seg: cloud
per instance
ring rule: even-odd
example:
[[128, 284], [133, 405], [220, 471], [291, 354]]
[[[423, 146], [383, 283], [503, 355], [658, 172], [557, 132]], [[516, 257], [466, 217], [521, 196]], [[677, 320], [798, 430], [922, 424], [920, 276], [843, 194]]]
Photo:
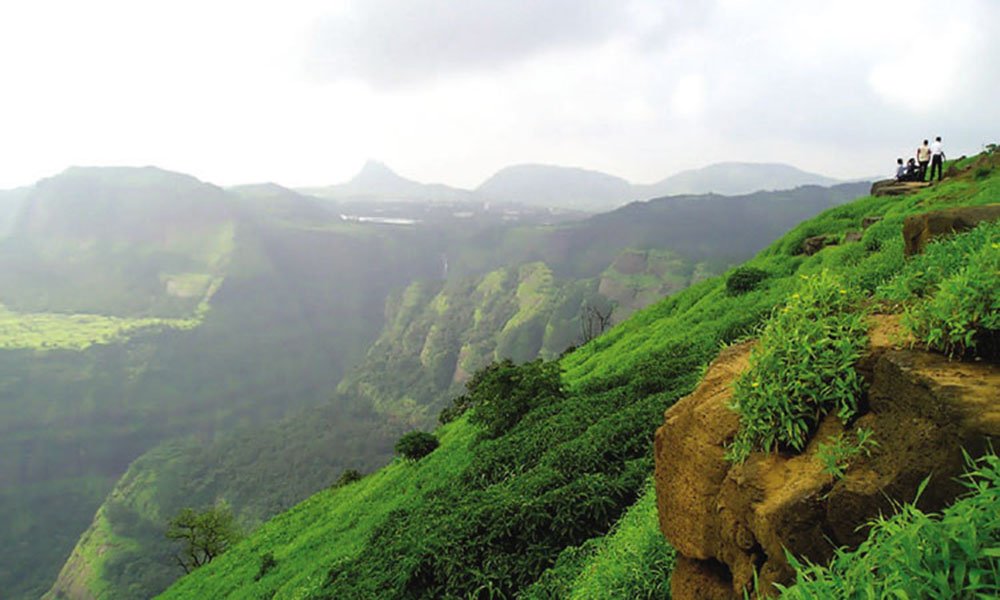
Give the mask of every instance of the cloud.
[[334, 15], [325, 18], [317, 28], [306, 66], [321, 79], [357, 78], [377, 87], [390, 87], [434, 80], [443, 76], [500, 68], [553, 49], [599, 44], [623, 29], [638, 15], [629, 6], [630, 2], [610, 2], [602, 0], [385, 0], [354, 0]]

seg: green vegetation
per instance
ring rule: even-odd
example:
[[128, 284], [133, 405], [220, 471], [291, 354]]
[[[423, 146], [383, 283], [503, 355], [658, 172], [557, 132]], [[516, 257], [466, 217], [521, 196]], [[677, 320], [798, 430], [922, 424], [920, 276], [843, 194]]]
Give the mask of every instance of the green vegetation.
[[187, 330], [198, 326], [208, 309], [208, 303], [193, 316], [188, 318], [125, 318], [88, 314], [32, 313], [15, 313], [0, 306], [0, 350], [21, 349], [45, 351], [62, 349], [83, 350], [95, 344], [123, 343], [132, 334], [139, 331], [168, 329]]
[[222, 554], [242, 538], [243, 534], [236, 522], [231, 507], [225, 503], [220, 503], [199, 512], [189, 507], [184, 509], [169, 521], [166, 533], [167, 538], [181, 544], [181, 549], [175, 556], [179, 565], [187, 574], [209, 563]]
[[353, 469], [345, 469], [338, 477], [332, 487], [342, 487], [361, 480], [363, 476], [360, 471]]
[[433, 452], [439, 445], [439, 441], [433, 434], [421, 431], [414, 431], [406, 433], [395, 443], [394, 450], [397, 455], [405, 459], [412, 461], [418, 461]]
[[735, 383], [733, 408], [740, 414], [740, 428], [726, 455], [733, 461], [743, 462], [752, 450], [772, 451], [780, 448], [803, 449], [814, 428], [826, 414], [834, 412], [845, 422], [854, 416], [861, 391], [861, 378], [853, 368], [867, 343], [866, 326], [862, 314], [856, 311], [857, 297], [841, 279], [824, 269], [818, 276], [801, 275], [804, 281], [799, 292], [793, 293], [787, 304], [769, 320], [760, 335], [759, 344], [751, 353], [749, 370], [740, 376]]
[[731, 272], [726, 279], [726, 290], [731, 295], [737, 296], [754, 290], [762, 282], [768, 277], [768, 273], [761, 269], [753, 267], [741, 266]]
[[1000, 354], [1000, 264], [1000, 225], [992, 224], [980, 228], [980, 236], [986, 237], [980, 248], [963, 256], [965, 264], [942, 280], [932, 294], [908, 307], [903, 318], [903, 324], [917, 339], [928, 347], [950, 355], [995, 356]]
[[468, 393], [463, 403], [473, 407], [469, 421], [482, 428], [484, 437], [496, 439], [511, 429], [531, 410], [546, 403], [555, 402], [565, 397], [561, 385], [559, 366], [556, 362], [545, 362], [541, 359], [518, 366], [508, 359], [498, 363], [493, 363], [475, 374], [467, 385]]
[[895, 598], [951, 599], [956, 598], [996, 598], [1000, 592], [1000, 486], [1000, 457], [990, 452], [971, 466], [965, 481], [969, 493], [939, 514], [927, 514], [911, 503], [900, 505], [895, 515], [874, 519], [867, 538], [856, 550], [838, 549], [830, 565], [818, 565], [798, 561], [791, 555], [788, 560], [797, 568], [796, 584], [782, 590], [782, 597], [796, 600]]
[[[692, 389], [720, 345], [745, 337], [766, 322], [773, 329], [803, 324], [811, 341], [824, 328], [844, 334], [837, 344], [817, 343], [807, 348], [760, 343], [762, 353], [782, 351], [792, 358], [818, 351], [822, 365], [853, 365], [848, 357], [862, 343], [859, 299], [866, 294], [881, 298], [891, 281], [906, 272], [900, 230], [905, 216], [946, 206], [989, 203], [1000, 193], [1000, 178], [974, 179], [971, 174], [902, 198], [867, 198], [834, 209], [799, 225], [746, 265], [769, 273], [767, 283], [734, 297], [720, 278], [703, 281], [643, 310], [590, 343], [561, 358], [563, 397], [535, 404], [499, 437], [483, 439], [482, 428], [471, 423], [470, 398], [458, 402], [438, 432], [442, 445], [424, 460], [406, 465], [400, 460], [352, 485], [320, 493], [262, 526], [261, 530], [215, 562], [171, 586], [164, 598], [225, 597], [331, 598], [354, 597], [601, 597], [601, 586], [638, 597], [657, 596], [667, 587], [672, 554], [659, 537], [648, 484], [651, 438], [665, 408]], [[839, 240], [871, 216], [884, 217], [866, 230], [861, 241], [830, 246], [810, 257], [796, 253], [805, 237], [828, 234]], [[833, 378], [818, 386], [826, 411], [853, 407], [855, 382]], [[278, 564], [254, 583], [261, 555], [272, 552]], [[801, 434], [807, 434], [814, 417], [805, 416]], [[450, 312], [455, 302], [433, 304]], [[759, 376], [777, 377], [763, 368]], [[896, 302], [913, 302], [911, 295]]]
[[669, 575], [674, 566], [675, 552], [659, 531], [655, 493], [649, 484], [640, 499], [631, 507], [606, 536], [593, 538], [579, 546], [565, 549], [551, 568], [544, 572], [537, 582], [523, 591], [518, 597], [527, 600], [568, 599], [573, 600], [588, 600], [602, 598], [656, 599], [669, 597]]
[[817, 457], [823, 464], [825, 472], [838, 479], [843, 477], [851, 460], [862, 454], [870, 455], [872, 447], [879, 444], [872, 438], [873, 430], [865, 428], [857, 428], [855, 432], [855, 440], [842, 433], [836, 436], [831, 440], [819, 444], [817, 453]]

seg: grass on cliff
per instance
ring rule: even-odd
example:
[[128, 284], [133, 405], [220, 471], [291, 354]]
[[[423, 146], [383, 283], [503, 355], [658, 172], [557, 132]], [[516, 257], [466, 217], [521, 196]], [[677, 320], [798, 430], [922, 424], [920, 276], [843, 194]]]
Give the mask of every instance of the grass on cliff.
[[829, 565], [817, 565], [789, 559], [797, 570], [796, 584], [782, 589], [782, 598], [797, 600], [892, 598], [916, 598], [929, 599], [974, 598], [991, 599], [1000, 596], [1000, 460], [995, 453], [989, 453], [971, 465], [965, 480], [968, 494], [938, 514], [927, 514], [911, 503], [902, 504], [895, 515], [874, 519], [867, 539], [854, 551], [839, 549]]
[[[163, 598], [368, 598], [502, 597], [561, 598], [661, 597], [667, 586], [672, 555], [659, 537], [648, 476], [652, 469], [651, 442], [664, 410], [694, 387], [706, 365], [721, 345], [753, 334], [770, 315], [824, 271], [861, 295], [876, 294], [904, 268], [901, 228], [906, 216], [939, 208], [990, 203], [1000, 196], [1000, 177], [967, 177], [949, 181], [903, 198], [867, 198], [833, 209], [798, 226], [746, 264], [767, 274], [753, 289], [735, 297], [726, 290], [725, 278], [709, 279], [644, 310], [561, 360], [565, 397], [534, 408], [505, 434], [494, 440], [481, 440], [477, 429], [463, 418], [440, 429], [441, 447], [416, 464], [395, 463], [360, 482], [315, 496], [273, 520], [227, 554], [170, 587]], [[801, 241], [816, 234], [841, 238], [849, 231], [859, 231], [866, 216], [883, 218], [863, 232], [862, 240], [829, 247], [810, 257], [800, 254]], [[253, 580], [268, 553], [276, 562], [259, 580]]]

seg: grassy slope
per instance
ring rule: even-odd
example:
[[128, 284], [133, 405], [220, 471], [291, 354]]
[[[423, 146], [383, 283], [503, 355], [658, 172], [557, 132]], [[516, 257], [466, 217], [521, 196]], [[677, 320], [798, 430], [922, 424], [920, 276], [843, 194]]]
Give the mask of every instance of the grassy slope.
[[[844, 273], [870, 292], [893, 275], [902, 263], [901, 224], [906, 215], [942, 207], [990, 203], [1000, 195], [1000, 177], [990, 174], [977, 178], [967, 176], [905, 198], [866, 198], [829, 211], [796, 227], [749, 263], [772, 274], [765, 287], [737, 298], [726, 296], [721, 278], [708, 280], [643, 311], [563, 360], [564, 382], [574, 399], [597, 408], [601, 391], [630, 391], [635, 406], [653, 397], [654, 417], [644, 417], [646, 445], [663, 409], [693, 386], [700, 369], [714, 354], [718, 344], [745, 334], [798, 286], [798, 276], [827, 268]], [[443, 444], [428, 461], [414, 465], [395, 463], [384, 471], [335, 493], [321, 493], [264, 526], [259, 532], [210, 565], [180, 581], [164, 594], [164, 598], [233, 597], [329, 597], [338, 590], [322, 583], [327, 572], [363, 573], [355, 563], [364, 558], [378, 567], [381, 551], [390, 553], [385, 565], [398, 575], [369, 573], [373, 581], [381, 582], [387, 597], [398, 595], [413, 578], [405, 545], [383, 551], [364, 541], [406, 538], [414, 522], [411, 515], [389, 512], [403, 496], [411, 505], [433, 504], [434, 490], [464, 486], [460, 467], [479, 457], [468, 425], [461, 420], [442, 431]], [[669, 553], [658, 545], [649, 492], [642, 496], [642, 478], [625, 495], [640, 500], [615, 530], [579, 561], [564, 553], [555, 570], [542, 574], [556, 557], [549, 554], [542, 569], [528, 574], [572, 596], [591, 597], [594, 590], [635, 589], [635, 555], [660, 566], [661, 580], [646, 582], [643, 589], [663, 589]], [[862, 242], [838, 245], [809, 258], [795, 253], [804, 238], [819, 234], [840, 235], [859, 228], [863, 217], [884, 215], [884, 219], [866, 231]], [[561, 437], [558, 410], [540, 409], [505, 437], [516, 438], [534, 426], [549, 427], [545, 455], [581, 449]], [[629, 412], [628, 403], [596, 416], [583, 430], [609, 452], [635, 441], [613, 436], [601, 438], [595, 430]], [[685, 373], [676, 373], [666, 385], [645, 386], [668, 359], [677, 355], [679, 349], [695, 359]], [[512, 464], [507, 486], [545, 474], [536, 464]], [[262, 552], [274, 552], [278, 566], [258, 582], [253, 579]], [[324, 523], [331, 514], [364, 514], [369, 518], [349, 517], [321, 535], [312, 522]], [[395, 518], [400, 518], [395, 534], [385, 534]], [[577, 454], [574, 459], [586, 462], [594, 457]], [[590, 537], [599, 540], [603, 531], [592, 531]], [[619, 503], [611, 522], [623, 513]], [[603, 580], [594, 579], [598, 571], [608, 574]], [[453, 468], [437, 469], [445, 463]]]

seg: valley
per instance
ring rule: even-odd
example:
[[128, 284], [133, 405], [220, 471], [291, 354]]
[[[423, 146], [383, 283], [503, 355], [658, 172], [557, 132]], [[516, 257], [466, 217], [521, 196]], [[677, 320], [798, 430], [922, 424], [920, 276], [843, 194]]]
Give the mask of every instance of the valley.
[[[274, 184], [222, 189], [182, 175], [150, 169], [73, 169], [28, 190], [9, 234], [0, 244], [5, 312], [0, 378], [3, 383], [3, 507], [16, 528], [5, 530], [4, 587], [21, 598], [46, 590], [63, 570], [52, 593], [100, 589], [107, 598], [154, 594], [176, 577], [162, 532], [166, 518], [184, 505], [228, 499], [249, 528], [329, 484], [344, 468], [371, 471], [391, 459], [391, 442], [408, 427], [427, 427], [472, 373], [501, 356], [521, 361], [554, 356], [581, 342], [580, 312], [584, 305], [614, 306], [614, 323], [666, 295], [723, 271], [802, 216], [862, 194], [862, 187], [811, 188], [741, 197], [700, 196], [637, 203], [605, 216], [504, 205], [337, 202], [306, 196]], [[723, 207], [745, 211], [740, 227], [754, 227], [741, 236], [726, 233], [727, 221], [711, 214]], [[416, 221], [411, 227], [345, 220], [340, 215], [355, 213]], [[714, 230], [731, 241], [706, 251], [705, 238]], [[86, 219], [65, 219], [83, 210]], [[292, 478], [284, 464], [298, 465]]]

